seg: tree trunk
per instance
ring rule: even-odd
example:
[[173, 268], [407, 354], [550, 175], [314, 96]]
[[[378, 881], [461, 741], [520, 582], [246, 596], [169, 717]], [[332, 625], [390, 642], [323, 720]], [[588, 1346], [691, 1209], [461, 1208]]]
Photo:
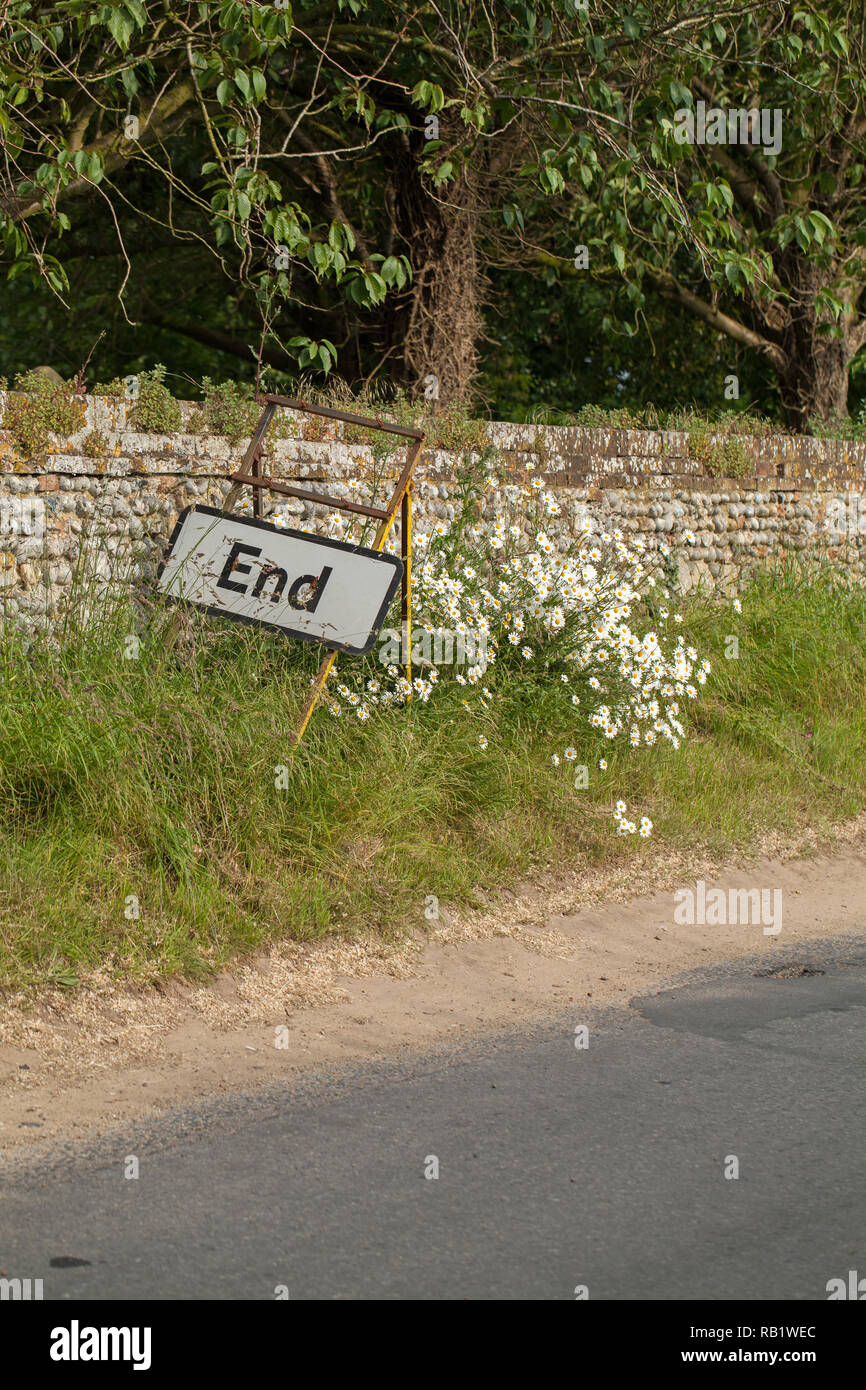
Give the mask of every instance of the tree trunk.
[[781, 398], [788, 425], [799, 433], [810, 433], [812, 422], [832, 423], [847, 416], [849, 365], [855, 352], [853, 316], [846, 317], [844, 337], [838, 338], [819, 332], [821, 320], [816, 310], [816, 296], [823, 286], [830, 283], [833, 274], [827, 269], [818, 270], [803, 257], [791, 256], [788, 263], [793, 300], [782, 333], [782, 345], [788, 360], [788, 366], [780, 375]]
[[847, 416], [848, 376], [851, 353], [846, 339], [833, 339], [804, 331], [802, 325], [792, 324], [782, 336], [789, 363], [788, 369], [780, 378], [781, 398], [788, 426], [800, 433], [809, 433], [813, 422], [833, 423]]
[[476, 247], [476, 201], [471, 178], [465, 175], [433, 196], [420, 176], [418, 165], [419, 151], [407, 147], [394, 175], [394, 254], [407, 254], [413, 269], [412, 283], [395, 302], [383, 325], [389, 367], [414, 398], [462, 402], [469, 401], [477, 371], [477, 344], [484, 327], [481, 308], [482, 277]]

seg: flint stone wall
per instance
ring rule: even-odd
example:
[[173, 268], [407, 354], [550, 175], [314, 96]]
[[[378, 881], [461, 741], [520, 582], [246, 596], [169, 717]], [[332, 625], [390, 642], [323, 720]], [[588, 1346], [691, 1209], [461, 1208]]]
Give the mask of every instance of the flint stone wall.
[[[687, 433], [493, 423], [485, 428], [489, 443], [497, 452], [490, 466], [502, 484], [540, 476], [559, 501], [562, 513], [545, 524], [551, 540], [562, 545], [587, 510], [604, 528], [642, 534], [651, 551], [663, 541], [675, 552], [684, 591], [701, 581], [734, 589], [744, 568], [771, 563], [793, 550], [825, 555], [862, 577], [866, 555], [866, 444], [785, 436], [740, 440], [755, 468], [742, 478], [712, 478], [690, 453]], [[109, 574], [121, 555], [134, 552], [134, 571], [146, 578], [161, 555], [181, 508], [195, 501], [219, 506], [248, 443], [202, 433], [138, 433], [129, 418], [132, 406], [114, 398], [87, 397], [85, 424], [76, 435], [52, 441], [51, 451], [36, 461], [17, 455], [13, 435], [0, 429], [0, 600], [4, 613], [34, 618], [55, 613], [69, 587], [84, 544], [100, 573]], [[268, 437], [263, 471], [281, 480], [313, 483], [335, 496], [356, 496], [348, 480], [369, 480], [376, 466], [368, 446], [347, 442], [343, 424], [283, 411], [288, 437]], [[426, 448], [419, 462], [413, 496], [414, 525], [423, 530], [455, 516], [459, 452]], [[266, 517], [276, 506], [291, 526], [321, 528], [328, 513], [312, 504], [269, 495], [265, 503]], [[405, 456], [401, 447], [387, 466], [395, 477]], [[199, 417], [191, 404], [182, 403], [184, 425]], [[497, 509], [497, 495], [489, 493], [484, 508], [492, 516]]]

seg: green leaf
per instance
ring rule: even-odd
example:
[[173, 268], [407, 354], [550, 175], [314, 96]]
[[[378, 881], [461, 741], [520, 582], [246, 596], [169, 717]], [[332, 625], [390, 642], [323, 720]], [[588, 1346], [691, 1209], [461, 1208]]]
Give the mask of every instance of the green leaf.
[[328, 266], [330, 259], [329, 249], [322, 243], [316, 241], [311, 248], [309, 259], [311, 260], [318, 272], [323, 272]]
[[108, 28], [121, 50], [125, 52], [128, 47], [135, 26], [133, 20], [121, 10], [116, 8], [111, 10], [108, 20]]
[[819, 211], [812, 210], [808, 214], [808, 218], [819, 244], [823, 244], [825, 237], [829, 232], [831, 236], [834, 232], [833, 223], [824, 214]]
[[837, 53], [847, 58], [849, 55], [849, 47], [847, 38], [843, 30], [836, 30], [831, 33], [830, 40], [831, 49]]
[[221, 105], [225, 105], [233, 93], [233, 85], [231, 81], [227, 79], [223, 79], [218, 85], [216, 91], [217, 99]]
[[68, 290], [69, 286], [68, 280], [62, 267], [55, 265], [46, 268], [47, 277], [51, 285], [57, 292], [62, 294]]
[[724, 271], [726, 277], [732, 286], [738, 287], [741, 281], [741, 272], [736, 263], [730, 262], [725, 264]]
[[133, 69], [125, 68], [121, 74], [121, 81], [125, 92], [130, 101], [135, 97], [139, 89], [138, 80]]
[[504, 222], [508, 228], [512, 228], [516, 222], [522, 232], [524, 229], [524, 219], [522, 211], [518, 205], [510, 203], [503, 205], [502, 213]]
[[387, 292], [387, 287], [381, 276], [374, 272], [366, 272], [363, 278], [371, 299], [372, 303], [379, 303], [384, 299]]
[[386, 283], [392, 285], [398, 283], [402, 270], [399, 260], [393, 256], [389, 256], [382, 264], [380, 268], [381, 276]]
[[434, 112], [441, 110], [445, 103], [444, 93], [441, 86], [425, 81], [419, 81], [414, 88], [411, 95], [413, 103], [422, 107], [426, 107], [429, 111]]
[[621, 273], [624, 273], [626, 260], [625, 251], [621, 244], [614, 242], [612, 245], [612, 253], [617, 266]]
[[247, 103], [251, 102], [252, 97], [252, 88], [249, 77], [243, 70], [239, 70], [235, 75], [234, 79], [235, 85]]
[[547, 188], [550, 192], [556, 194], [561, 192], [565, 186], [563, 177], [559, 169], [552, 165], [545, 165], [540, 171], [540, 179], [542, 186]]

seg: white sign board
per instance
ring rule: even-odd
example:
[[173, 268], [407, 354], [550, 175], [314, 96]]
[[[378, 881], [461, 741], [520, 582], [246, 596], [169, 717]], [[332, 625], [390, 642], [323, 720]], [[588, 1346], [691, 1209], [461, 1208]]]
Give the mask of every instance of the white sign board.
[[372, 648], [402, 576], [403, 562], [395, 556], [272, 525], [257, 519], [229, 515], [203, 505], [186, 508], [178, 519], [156, 584], [169, 597], [204, 607], [210, 614], [279, 629], [295, 637], [353, 654], [363, 654]]

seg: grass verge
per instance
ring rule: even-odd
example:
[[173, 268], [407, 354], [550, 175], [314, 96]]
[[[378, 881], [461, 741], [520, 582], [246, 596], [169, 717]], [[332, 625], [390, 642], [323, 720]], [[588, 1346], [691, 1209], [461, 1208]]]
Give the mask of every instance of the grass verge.
[[[317, 711], [299, 753], [290, 757], [290, 738], [318, 653], [269, 634], [176, 611], [151, 611], [145, 622], [125, 599], [104, 604], [90, 622], [70, 621], [54, 641], [5, 629], [0, 640], [4, 708], [0, 742], [0, 989], [77, 984], [83, 973], [100, 966], [141, 981], [178, 973], [199, 978], [278, 938], [308, 939], [374, 927], [387, 934], [424, 926], [424, 900], [470, 902], [529, 873], [534, 865], [622, 862], [657, 844], [704, 845], [717, 852], [744, 846], [768, 828], [823, 827], [866, 806], [863, 750], [866, 745], [866, 594], [827, 569], [790, 565], [756, 576], [742, 595], [741, 616], [724, 600], [696, 594], [682, 605], [684, 632], [714, 669], [690, 715], [682, 748], [633, 749], [570, 720], [552, 683], [501, 680], [489, 712], [467, 715], [458, 687], [443, 688], [430, 703], [386, 712], [363, 724]], [[618, 798], [656, 825], [651, 841], [616, 838], [611, 809]], [[566, 742], [577, 748], [577, 764], [550, 764]], [[589, 786], [575, 789], [574, 767], [589, 767]]]

